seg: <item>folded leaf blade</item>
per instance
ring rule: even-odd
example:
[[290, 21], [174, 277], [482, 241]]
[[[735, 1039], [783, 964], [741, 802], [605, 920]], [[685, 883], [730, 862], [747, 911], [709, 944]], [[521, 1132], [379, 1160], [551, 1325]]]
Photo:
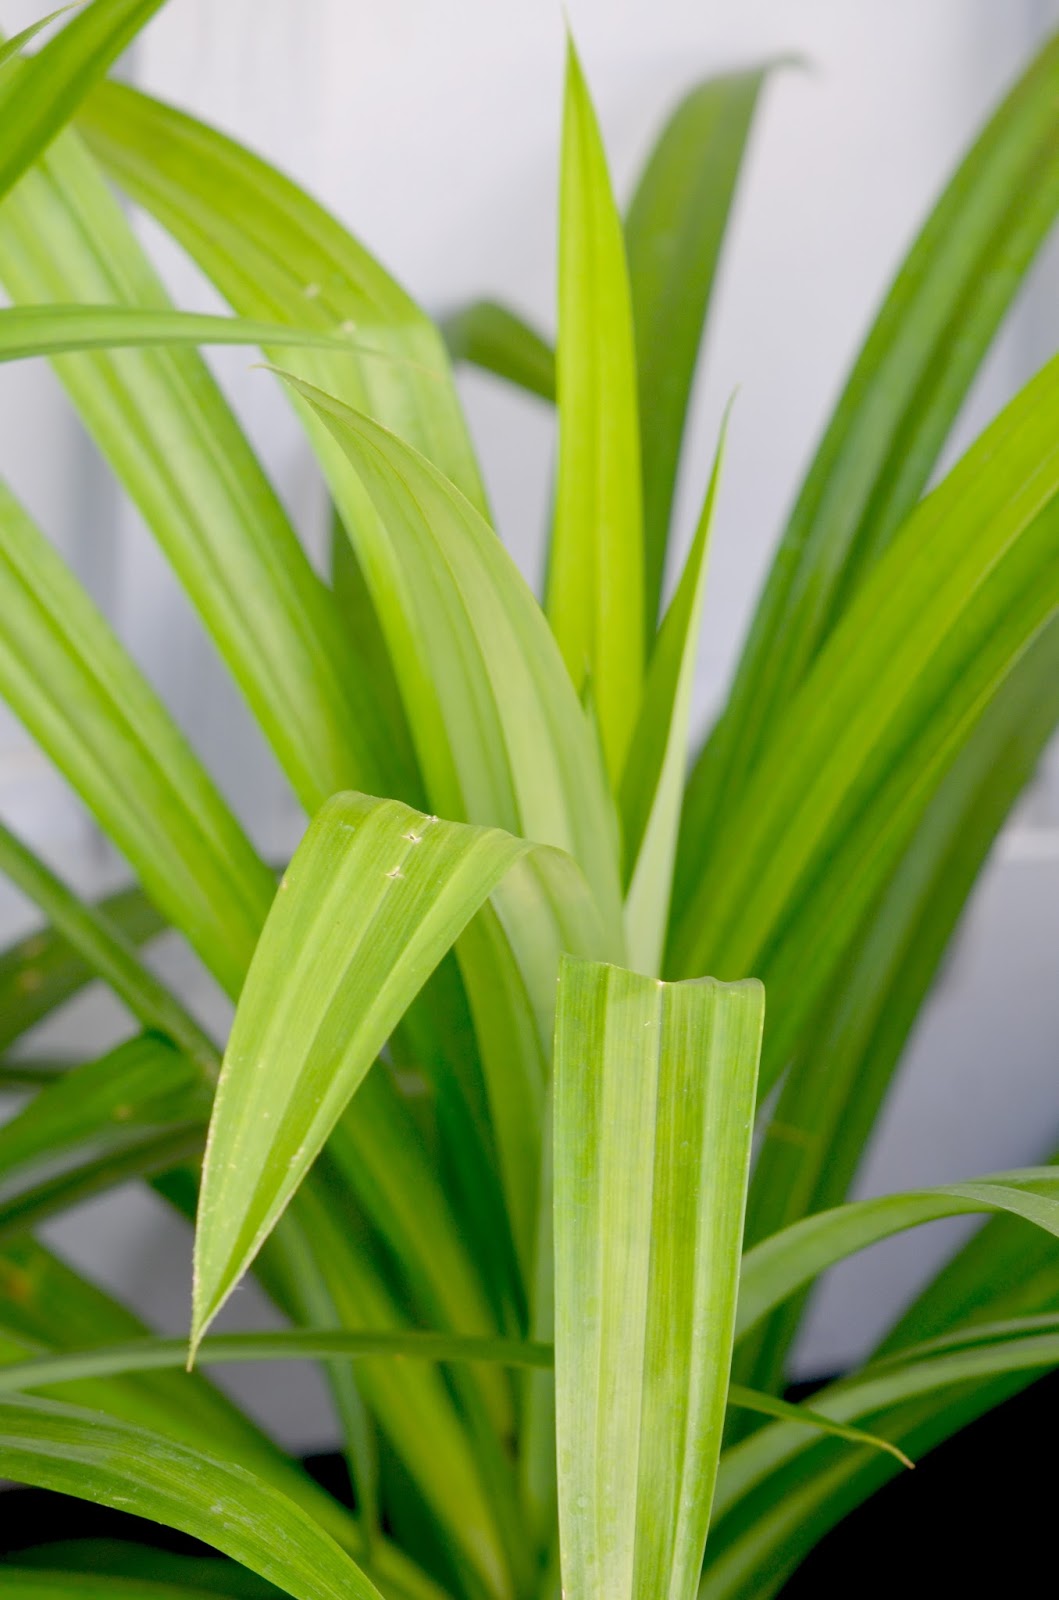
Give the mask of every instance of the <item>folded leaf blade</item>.
[[562, 968], [556, 1032], [555, 1143], [556, 1365], [560, 1517], [564, 1588], [589, 1600], [694, 1596], [705, 1543], [727, 1391], [764, 995], [756, 983], [722, 986], [708, 980], [670, 986], [605, 966], [566, 959]]

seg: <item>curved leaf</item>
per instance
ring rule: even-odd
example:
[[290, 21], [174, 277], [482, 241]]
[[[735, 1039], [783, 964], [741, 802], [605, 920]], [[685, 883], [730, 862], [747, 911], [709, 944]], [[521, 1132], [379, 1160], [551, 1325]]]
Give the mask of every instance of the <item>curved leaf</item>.
[[351, 336], [310, 329], [301, 330], [237, 318], [111, 305], [73, 305], [19, 306], [0, 310], [0, 363], [98, 349], [113, 349], [152, 345], [298, 345], [353, 349]]
[[440, 327], [452, 361], [471, 364], [546, 400], [554, 401], [556, 390], [554, 351], [539, 333], [508, 307], [492, 300], [479, 300], [442, 319]]

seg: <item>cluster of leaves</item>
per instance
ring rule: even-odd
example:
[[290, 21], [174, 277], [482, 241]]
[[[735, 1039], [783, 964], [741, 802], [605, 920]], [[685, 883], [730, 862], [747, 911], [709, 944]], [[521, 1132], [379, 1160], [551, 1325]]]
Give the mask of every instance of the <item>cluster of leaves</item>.
[[[217, 1559], [67, 1542], [25, 1554], [2, 1575], [14, 1598], [349, 1597], [612, 1600], [767, 1597], [827, 1527], [893, 1471], [1059, 1358], [1059, 1168], [1046, 1167], [866, 1202], [844, 1203], [868, 1133], [977, 871], [1059, 716], [1059, 361], [1050, 362], [927, 494], [966, 392], [1059, 206], [1059, 40], [1045, 47], [958, 169], [888, 294], [798, 497], [721, 717], [688, 771], [690, 701], [718, 467], [672, 600], [662, 607], [676, 473], [704, 321], [764, 71], [709, 80], [687, 97], [664, 130], [622, 220], [586, 84], [571, 48], [564, 124], [557, 350], [498, 305], [476, 305], [437, 329], [352, 236], [297, 187], [230, 139], [105, 75], [162, 0], [94, 0], [31, 55], [14, 39], [0, 56], [0, 359], [48, 356], [104, 460], [158, 541], [312, 822], [280, 884], [122, 645], [13, 494], [0, 491], [0, 692], [127, 861], [137, 886], [96, 905], [83, 902], [20, 840], [0, 829], [0, 869], [42, 910], [44, 929], [0, 958], [0, 1047], [5, 1051], [91, 981], [105, 982], [130, 1015], [130, 1037], [100, 1060], [70, 1064], [4, 1054], [3, 1087], [29, 1097], [0, 1133], [0, 1472], [140, 1514], [203, 1539]], [[196, 1364], [311, 1357], [327, 1372], [352, 1480], [352, 1510], [323, 1491], [185, 1357], [36, 1240], [43, 1219], [134, 1177], [197, 1222], [192, 1349]], [[784, 1363], [810, 1284], [839, 1259], [904, 1229], [968, 1213], [993, 1216], [861, 1369], [800, 1407], [783, 1400]], [[452, 358], [474, 361], [558, 405], [559, 462], [546, 597], [539, 604], [496, 536], [451, 376]], [[321, 580], [196, 345], [255, 343], [276, 363], [337, 508], [333, 574]], [[155, 217], [212, 281], [235, 315], [195, 317], [173, 309], [110, 184]], [[238, 1005], [225, 1049], [140, 959], [160, 930], [176, 930]], [[285, 1333], [209, 1336], [209, 1323], [251, 1268], [290, 1323]]]

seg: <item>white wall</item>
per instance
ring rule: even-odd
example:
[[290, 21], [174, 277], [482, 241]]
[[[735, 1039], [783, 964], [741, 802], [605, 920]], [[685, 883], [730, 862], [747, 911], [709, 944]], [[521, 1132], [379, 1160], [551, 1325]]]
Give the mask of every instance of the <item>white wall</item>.
[[[745, 0], [739, 7], [675, 0], [571, 0], [570, 9], [624, 193], [652, 132], [677, 95], [705, 72], [792, 51], [806, 62], [776, 76], [757, 130], [729, 250], [681, 502], [685, 534], [696, 509], [725, 399], [740, 388], [716, 540], [700, 682], [701, 713], [718, 697], [791, 494], [873, 308], [925, 208], [988, 107], [1056, 10], [1038, 0]], [[563, 43], [559, 8], [533, 0], [386, 0], [172, 0], [136, 50], [135, 77], [253, 142], [324, 196], [431, 309], [485, 292], [509, 299], [550, 327], [556, 168]], [[1059, 1139], [1059, 1095], [1052, 1086], [1059, 1007], [1059, 770], [1054, 763], [988, 873], [938, 994], [923, 1022], [863, 1181], [868, 1191], [955, 1178], [1041, 1156]], [[0, 371], [5, 470], [107, 602], [128, 640], [265, 840], [287, 836], [296, 822], [282, 786], [155, 553], [101, 480], [47, 372]], [[552, 429], [545, 409], [471, 375], [462, 384], [502, 531], [528, 572], [535, 572], [548, 489]], [[943, 1235], [920, 1234], [852, 1264], [819, 1297], [802, 1361], [822, 1370], [855, 1356], [947, 1244]], [[57, 1228], [117, 1283], [132, 1283], [153, 1314], [176, 1328], [184, 1321], [187, 1289], [158, 1247], [174, 1228], [150, 1205], [120, 1196]], [[106, 870], [105, 852], [85, 857], [86, 829], [16, 730], [0, 724], [0, 806], [87, 877]], [[319, 534], [319, 509], [301, 442], [267, 378], [230, 353], [217, 362], [310, 539]], [[990, 364], [963, 433], [997, 406], [1056, 343], [1054, 251]], [[326, 1428], [325, 1414], [286, 1381], [271, 1398], [294, 1442], [310, 1442]], [[193, 272], [169, 249], [162, 256], [185, 304], [212, 303]], [[19, 2], [3, 22], [14, 28], [34, 9]], [[253, 1313], [245, 1295], [234, 1318]]]

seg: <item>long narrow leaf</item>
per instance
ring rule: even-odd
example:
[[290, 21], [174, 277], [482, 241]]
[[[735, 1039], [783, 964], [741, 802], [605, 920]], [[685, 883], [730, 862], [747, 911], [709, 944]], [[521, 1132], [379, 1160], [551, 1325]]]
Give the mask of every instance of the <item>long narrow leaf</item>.
[[1056, 94], [1059, 89], [1059, 40], [1056, 36], [1015, 86], [958, 169], [902, 267], [867, 339], [802, 490], [759, 606], [727, 706], [694, 772], [683, 830], [678, 881], [692, 891], [708, 851], [714, 848], [720, 816], [734, 817], [752, 767], [786, 717], [786, 708], [827, 635], [923, 493], [972, 381], [1059, 209], [1059, 153], [1054, 136]]
[[355, 349], [351, 336], [312, 329], [298, 329], [228, 317], [129, 307], [76, 305], [17, 306], [0, 311], [0, 363], [96, 349], [131, 348], [148, 345], [300, 345]]
[[378, 1592], [357, 1566], [302, 1508], [242, 1467], [203, 1455], [148, 1431], [113, 1422], [101, 1415], [41, 1399], [9, 1398], [0, 1403], [0, 1467], [8, 1477], [134, 1512], [204, 1540], [302, 1600], [374, 1600]]
[[560, 208], [559, 319], [557, 382], [559, 406], [559, 452], [555, 518], [548, 579], [548, 614], [572, 679], [579, 690], [587, 683], [597, 710], [608, 769], [615, 784], [621, 775], [642, 692], [644, 620], [643, 535], [634, 333], [624, 242], [598, 125], [572, 40], [568, 49]]
[[0, 487], [0, 592], [4, 620], [0, 635], [0, 693], [64, 773], [135, 868], [146, 889], [231, 992], [237, 992], [273, 894], [273, 879], [167, 712], [80, 586], [10, 493]]
[[39, 28], [62, 13], [56, 12], [35, 28], [26, 30], [5, 54], [8, 69], [0, 86], [0, 198], [5, 194], [73, 116], [84, 97], [160, 7], [164, 0], [93, 0], [31, 59], [23, 63], [10, 59], [18, 45], [26, 43]]
[[691, 91], [671, 114], [651, 153], [632, 200], [625, 227], [635, 328], [643, 459], [645, 620], [650, 650], [661, 600], [677, 472], [696, 365], [735, 192], [766, 70], [761, 69], [709, 79]]
[[582, 1597], [694, 1596], [705, 1544], [727, 1392], [763, 1003], [759, 984], [724, 986], [707, 980], [672, 986], [599, 965], [567, 960], [562, 968], [556, 1038], [555, 1140], [556, 1366], [560, 1521], [564, 1588]]

